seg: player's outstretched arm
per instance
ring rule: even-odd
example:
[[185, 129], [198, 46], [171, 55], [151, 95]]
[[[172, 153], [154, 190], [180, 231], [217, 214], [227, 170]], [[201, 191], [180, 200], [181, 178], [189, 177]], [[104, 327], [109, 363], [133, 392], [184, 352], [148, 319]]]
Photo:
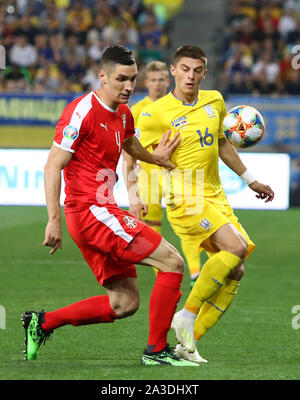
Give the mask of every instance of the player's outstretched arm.
[[61, 182], [61, 171], [68, 163], [72, 157], [72, 153], [61, 149], [53, 145], [50, 151], [47, 162], [44, 168], [45, 186], [45, 192], [48, 215], [48, 221], [45, 232], [45, 238], [43, 242], [44, 247], [45, 246], [53, 247], [48, 254], [53, 254], [58, 248], [62, 248], [61, 210], [60, 204]]
[[[242, 176], [248, 170], [241, 160], [238, 153], [234, 147], [224, 138], [224, 139], [219, 140], [219, 155], [223, 162], [230, 168], [240, 176]], [[251, 189], [257, 193], [256, 198], [262, 199], [266, 202], [272, 201], [274, 198], [274, 193], [270, 186], [266, 185], [255, 180], [248, 184]]]
[[153, 152], [153, 153], [148, 152], [140, 143], [137, 138], [133, 136], [129, 138], [124, 141], [123, 146], [124, 150], [130, 155], [135, 158], [148, 163], [153, 164], [170, 169], [176, 168], [176, 165], [171, 162], [170, 158], [172, 154], [178, 145], [180, 143], [181, 139], [178, 131], [170, 141], [169, 139], [172, 130], [169, 130], [165, 133], [164, 133], [161, 140]]
[[141, 200], [138, 190], [138, 176], [136, 159], [132, 157], [123, 150], [122, 155], [123, 159], [122, 160], [122, 171], [125, 183], [127, 188], [129, 201], [129, 212], [137, 218], [141, 220], [141, 214], [144, 218], [148, 211], [148, 205]]

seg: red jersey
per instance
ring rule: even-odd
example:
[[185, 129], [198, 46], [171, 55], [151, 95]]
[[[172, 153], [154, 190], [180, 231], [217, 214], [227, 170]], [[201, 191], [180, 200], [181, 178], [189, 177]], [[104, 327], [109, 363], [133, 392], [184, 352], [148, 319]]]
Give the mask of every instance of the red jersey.
[[116, 172], [117, 165], [122, 151], [123, 141], [134, 135], [134, 121], [129, 107], [121, 103], [116, 110], [111, 109], [102, 102], [95, 92], [91, 92], [71, 102], [64, 110], [56, 128], [54, 145], [73, 153], [71, 160], [64, 169], [65, 191], [66, 195], [65, 202], [65, 212], [79, 211], [93, 204], [115, 204], [113, 193], [113, 188], [118, 178]]

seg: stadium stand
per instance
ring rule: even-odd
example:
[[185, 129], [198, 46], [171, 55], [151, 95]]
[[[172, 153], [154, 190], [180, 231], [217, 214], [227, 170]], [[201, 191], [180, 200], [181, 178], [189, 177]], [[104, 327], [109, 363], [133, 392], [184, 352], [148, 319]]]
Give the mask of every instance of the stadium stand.
[[[10, 146], [16, 146], [20, 137], [16, 128], [17, 124], [28, 142], [30, 124], [48, 126], [54, 125], [59, 114], [68, 94], [75, 97], [80, 93], [98, 88], [97, 68], [104, 49], [112, 43], [120, 43], [130, 48], [136, 55], [140, 72], [134, 95], [138, 97], [144, 89], [142, 77], [144, 65], [153, 59], [170, 62], [170, 56], [178, 46], [188, 43], [198, 45], [204, 49], [208, 57], [208, 74], [201, 88], [220, 90], [226, 101], [227, 108], [239, 104], [250, 104], [258, 108], [265, 117], [268, 128], [268, 133], [262, 142], [249, 151], [258, 152], [281, 152], [291, 154], [291, 172], [292, 204], [300, 204], [300, 106], [296, 96], [300, 94], [300, 32], [300, 0], [215, 0], [208, 2], [188, 0], [32, 0], [0, 0], [0, 44], [6, 49], [6, 69], [0, 72], [0, 119], [2, 134], [2, 147], [7, 145], [7, 138], [3, 132], [10, 132], [13, 124], [15, 133], [10, 135]], [[36, 134], [30, 147], [43, 147], [39, 140], [46, 135], [43, 128], [43, 135]], [[294, 68], [293, 60], [298, 60], [298, 67]], [[37, 114], [35, 108], [42, 110]]]
[[300, 3], [296, 0], [270, 0], [266, 1], [248, 0], [230, 0], [224, 38], [221, 64], [225, 67], [221, 78], [222, 92], [226, 94], [280, 95], [300, 95], [299, 77], [300, 71], [292, 68], [293, 47], [300, 44]]
[[180, 8], [182, 1], [174, 1], [171, 7], [168, 1], [134, 0], [49, 0], [44, 1], [34, 0], [18, 0], [13, 3], [9, 1], [0, 1], [0, 43], [6, 50], [6, 69], [0, 73], [0, 92], [41, 92], [64, 93], [71, 92], [75, 93], [95, 89], [98, 85], [97, 74], [97, 65], [105, 48], [112, 44], [121, 44], [131, 49], [136, 55], [140, 70], [151, 60], [165, 60], [170, 26], [169, 19]]

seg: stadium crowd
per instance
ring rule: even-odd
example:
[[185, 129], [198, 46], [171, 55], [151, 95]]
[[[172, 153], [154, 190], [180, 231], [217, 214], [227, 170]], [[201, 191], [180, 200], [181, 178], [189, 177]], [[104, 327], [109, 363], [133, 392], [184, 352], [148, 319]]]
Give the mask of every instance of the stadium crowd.
[[229, 0], [228, 14], [224, 36], [221, 64], [223, 66], [221, 79], [222, 85], [223, 94], [286, 95], [300, 95], [300, 60], [297, 61], [297, 55], [300, 51], [300, 0]]
[[138, 61], [139, 69], [152, 60], [165, 60], [168, 41], [169, 14], [167, 9], [153, 1], [137, 0], [18, 0], [14, 2], [0, 0], [0, 45], [4, 46], [6, 53], [6, 69], [0, 72], [0, 92], [53, 92], [58, 93], [87, 91], [97, 88], [99, 83], [97, 76], [98, 63], [105, 48], [112, 44], [120, 44], [124, 45], [133, 51]]

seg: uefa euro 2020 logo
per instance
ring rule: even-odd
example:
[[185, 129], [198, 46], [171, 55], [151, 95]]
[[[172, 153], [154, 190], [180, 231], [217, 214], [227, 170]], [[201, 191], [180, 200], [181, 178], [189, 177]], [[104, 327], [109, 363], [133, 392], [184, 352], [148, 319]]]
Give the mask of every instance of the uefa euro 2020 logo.
[[65, 137], [73, 141], [77, 138], [79, 134], [77, 128], [70, 125], [69, 125], [64, 128], [63, 133], [64, 137]]
[[0, 70], [4, 70], [6, 67], [6, 55], [4, 46], [0, 45]]

